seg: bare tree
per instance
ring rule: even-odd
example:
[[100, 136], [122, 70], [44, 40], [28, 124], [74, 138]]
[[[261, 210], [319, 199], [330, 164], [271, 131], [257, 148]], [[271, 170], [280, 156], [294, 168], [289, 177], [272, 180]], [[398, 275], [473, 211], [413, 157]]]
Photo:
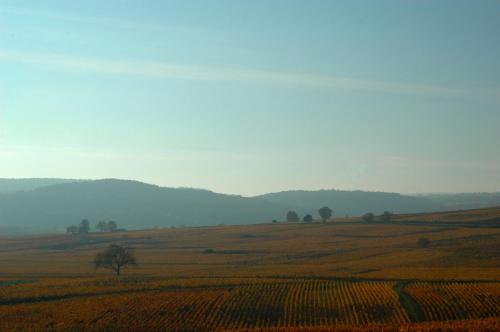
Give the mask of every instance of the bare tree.
[[96, 269], [103, 268], [112, 270], [119, 276], [123, 267], [132, 266], [138, 265], [135, 256], [131, 250], [116, 244], [111, 244], [105, 251], [98, 253], [95, 257], [94, 261], [94, 265]]

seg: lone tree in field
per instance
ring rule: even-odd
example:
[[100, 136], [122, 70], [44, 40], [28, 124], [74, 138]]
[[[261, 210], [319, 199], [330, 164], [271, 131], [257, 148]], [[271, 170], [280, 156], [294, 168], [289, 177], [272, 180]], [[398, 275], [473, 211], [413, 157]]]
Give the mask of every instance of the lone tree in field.
[[313, 217], [309, 214], [307, 214], [303, 217], [303, 221], [307, 223], [311, 223], [313, 221]]
[[329, 207], [325, 206], [318, 210], [318, 212], [323, 221], [324, 222], [325, 222], [331, 218], [333, 212]]
[[373, 222], [375, 219], [375, 215], [372, 213], [367, 213], [363, 215], [362, 218], [365, 222]]
[[388, 211], [384, 211], [384, 213], [380, 216], [380, 220], [384, 222], [390, 222], [392, 220], [393, 214], [392, 212]]
[[298, 215], [295, 211], [289, 211], [286, 216], [286, 217], [287, 222], [299, 222], [300, 220], [299, 216]]
[[119, 245], [112, 244], [104, 251], [96, 255], [94, 261], [94, 265], [96, 269], [103, 268], [112, 270], [119, 276], [121, 273], [122, 268], [129, 266], [137, 265], [136, 259], [133, 253], [129, 248], [125, 248]]

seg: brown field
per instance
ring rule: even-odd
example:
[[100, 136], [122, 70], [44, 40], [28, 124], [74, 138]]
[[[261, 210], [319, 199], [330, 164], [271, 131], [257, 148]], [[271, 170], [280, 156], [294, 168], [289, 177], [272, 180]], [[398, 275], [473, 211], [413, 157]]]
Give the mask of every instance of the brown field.
[[469, 320], [457, 321], [450, 321], [430, 322], [392, 325], [388, 324], [373, 324], [362, 326], [324, 326], [302, 327], [269, 328], [263, 329], [248, 329], [238, 330], [238, 332], [348, 332], [352, 331], [357, 332], [441, 332], [474, 331], [481, 332], [496, 331], [500, 330], [500, 318], [490, 318], [488, 319]]
[[436, 222], [444, 222], [461, 223], [465, 222], [482, 223], [500, 223], [500, 207], [492, 207], [490, 208], [476, 209], [472, 210], [443, 212], [431, 213], [415, 214], [401, 215], [395, 220], [400, 221], [413, 221]]
[[[396, 216], [394, 223], [365, 223], [353, 218], [313, 224], [273, 224], [164, 229], [110, 233], [94, 233], [84, 236], [61, 235], [0, 238], [0, 331], [77, 331], [81, 330], [102, 331], [213, 331], [236, 330], [296, 331], [348, 330], [356, 327], [359, 331], [398, 330], [407, 331], [470, 330], [499, 330], [500, 304], [500, 226], [482, 223], [500, 216], [500, 209], [485, 209], [444, 214]], [[117, 279], [108, 271], [95, 271], [92, 264], [94, 255], [112, 242], [127, 245], [134, 249], [140, 265], [125, 270], [125, 275]], [[431, 241], [429, 247], [419, 247], [417, 242], [423, 236]], [[475, 221], [473, 215], [485, 217]], [[439, 224], [437, 215], [445, 223]]]
[[498, 316], [500, 312], [500, 288], [498, 283], [471, 283], [449, 282], [427, 283], [418, 282], [410, 285], [405, 290], [419, 305], [424, 315], [426, 320], [435, 320], [466, 319]]

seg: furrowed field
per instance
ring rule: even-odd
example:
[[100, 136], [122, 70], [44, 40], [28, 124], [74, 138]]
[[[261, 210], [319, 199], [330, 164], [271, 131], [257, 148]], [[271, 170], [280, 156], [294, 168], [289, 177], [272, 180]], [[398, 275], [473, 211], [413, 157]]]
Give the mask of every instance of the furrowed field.
[[[165, 229], [109, 233], [94, 233], [83, 236], [62, 235], [0, 238], [0, 331], [117, 331], [310, 331], [337, 330], [379, 331], [500, 330], [500, 227], [492, 221], [500, 216], [499, 208], [482, 211], [427, 215], [398, 216], [390, 223], [366, 223], [353, 218], [326, 223], [298, 224], [274, 224]], [[116, 277], [106, 270], [95, 271], [92, 263], [94, 255], [111, 243], [131, 246], [140, 265], [125, 270], [123, 276]], [[430, 240], [426, 246], [418, 245], [422, 236]], [[471, 220], [473, 214], [483, 219]]]

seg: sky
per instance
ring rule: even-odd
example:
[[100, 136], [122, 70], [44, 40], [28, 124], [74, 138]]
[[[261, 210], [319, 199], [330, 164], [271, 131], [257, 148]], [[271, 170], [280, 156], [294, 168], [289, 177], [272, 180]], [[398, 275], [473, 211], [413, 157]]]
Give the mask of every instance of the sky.
[[408, 1], [357, 1], [274, 0], [264, 1], [99, 1], [47, 1], [0, 0], [0, 177], [115, 178], [133, 179], [165, 186], [205, 188], [219, 192], [247, 195], [294, 189], [327, 189], [388, 191], [407, 193], [500, 191], [500, 10], [500, 1]]

